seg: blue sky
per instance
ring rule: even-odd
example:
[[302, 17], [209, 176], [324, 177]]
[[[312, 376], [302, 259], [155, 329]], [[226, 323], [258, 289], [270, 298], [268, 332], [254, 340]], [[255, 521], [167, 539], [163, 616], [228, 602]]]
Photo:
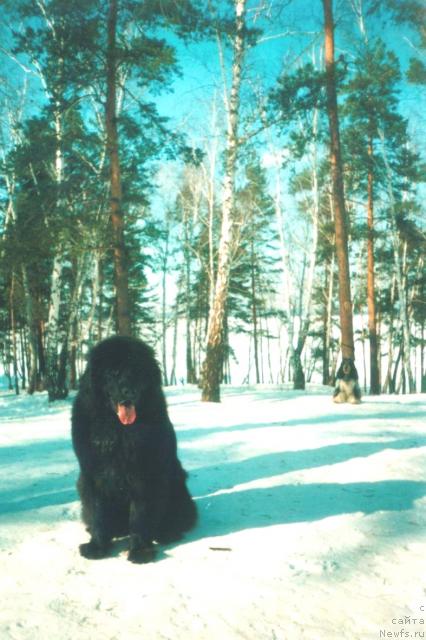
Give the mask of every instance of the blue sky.
[[[318, 52], [323, 42], [323, 17], [321, 1], [295, 0], [286, 3], [282, 0], [270, 0], [263, 5], [271, 8], [271, 20], [255, 18], [255, 26], [263, 28], [263, 35], [258, 45], [248, 53], [242, 105], [247, 106], [255, 90], [264, 93], [272, 86], [283, 69], [292, 70], [300, 63], [306, 62], [314, 43]], [[161, 114], [170, 118], [173, 126], [186, 132], [191, 143], [195, 144], [207, 135], [211, 135], [209, 122], [213, 98], [216, 94], [219, 112], [218, 118], [224, 128], [220, 106], [223, 89], [222, 74], [220, 69], [217, 45], [215, 41], [185, 45], [172, 36], [171, 40], [176, 46], [182, 75], [174, 80], [173, 91], [154, 97]], [[424, 89], [410, 85], [405, 82], [401, 85], [400, 107], [403, 115], [409, 119], [414, 142], [421, 149], [425, 136], [425, 100]], [[398, 55], [405, 71], [412, 51], [409, 42], [416, 40], [416, 34], [411, 33], [405, 26], [395, 26], [389, 20], [385, 27], [379, 18], [367, 22], [368, 34], [372, 37], [379, 34]], [[350, 9], [350, 1], [335, 2], [337, 54], [342, 53], [350, 60], [354, 50], [354, 44], [359, 35], [356, 19]], [[43, 91], [38, 80], [31, 74], [27, 74], [30, 84], [28, 99], [28, 111], [36, 113], [43, 98]], [[23, 70], [7, 56], [1, 55], [2, 72], [12, 79], [13, 85], [18, 88], [22, 86]], [[254, 10], [259, 4], [259, 0], [248, 0], [248, 19], [251, 26], [256, 15]], [[7, 29], [3, 28], [1, 33], [3, 46], [8, 47]], [[231, 52], [229, 47], [226, 52], [229, 74]], [[278, 13], [279, 6], [283, 10]]]
[[[313, 46], [319, 58], [323, 41], [323, 22], [322, 1], [308, 2], [304, 0], [294, 0], [280, 13], [279, 20], [256, 22], [256, 26], [262, 26], [264, 31], [259, 44], [248, 53], [242, 105], [247, 107], [249, 101], [253, 96], [253, 88], [264, 93], [271, 87], [284, 69], [290, 72], [309, 60]], [[210, 126], [212, 102], [215, 94], [219, 111], [218, 118], [224, 131], [224, 117], [220, 112], [223, 90], [223, 80], [219, 62], [217, 42], [212, 42], [184, 45], [174, 40], [177, 46], [178, 58], [183, 75], [175, 80], [174, 91], [155, 98], [161, 113], [170, 117], [173, 125], [184, 130], [194, 144], [211, 134]], [[401, 85], [400, 104], [401, 113], [410, 121], [410, 128], [415, 145], [422, 151], [425, 129], [425, 93], [423, 88], [411, 85], [404, 81]], [[371, 40], [379, 35], [400, 58], [403, 72], [407, 69], [409, 58], [413, 52], [408, 41], [416, 41], [416, 36], [404, 26], [397, 26], [388, 20], [385, 26], [382, 19], [367, 20], [367, 33]], [[346, 1], [341, 6], [344, 10], [336, 9], [336, 57], [342, 53], [349, 62], [354, 59], [356, 47], [359, 42], [359, 31], [356, 19], [350, 8], [350, 3]], [[226, 52], [229, 73], [231, 61], [231, 51], [229, 47]], [[252, 8], [258, 2], [250, 2]], [[276, 7], [279, 3], [270, 3]]]

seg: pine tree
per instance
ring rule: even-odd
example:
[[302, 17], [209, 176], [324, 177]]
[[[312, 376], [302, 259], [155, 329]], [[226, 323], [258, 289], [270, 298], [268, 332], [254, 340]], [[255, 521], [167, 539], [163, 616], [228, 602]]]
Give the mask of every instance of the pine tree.
[[353, 316], [349, 263], [348, 232], [348, 222], [344, 192], [343, 171], [341, 155], [339, 116], [337, 102], [336, 79], [334, 48], [334, 25], [332, 7], [332, 0], [323, 0], [325, 31], [325, 54], [326, 76], [327, 108], [330, 133], [330, 151], [332, 182], [333, 205], [334, 213], [339, 284], [339, 304], [342, 356], [354, 359]]
[[367, 287], [368, 321], [370, 348], [370, 394], [380, 394], [380, 351], [377, 332], [377, 294], [375, 282], [376, 276], [376, 254], [375, 243], [378, 236], [374, 214], [376, 209], [381, 209], [383, 194], [387, 189], [388, 177], [383, 154], [383, 135], [385, 135], [386, 145], [385, 156], [393, 165], [399, 177], [393, 181], [397, 197], [400, 198], [409, 181], [411, 186], [416, 183], [414, 155], [409, 159], [406, 151], [408, 143], [406, 125], [398, 111], [398, 85], [401, 78], [398, 61], [395, 55], [387, 50], [382, 41], [367, 44], [356, 61], [356, 72], [344, 87], [347, 94], [344, 110], [347, 120], [347, 126], [344, 137], [352, 192], [358, 196], [364, 196], [367, 212]]
[[368, 322], [370, 349], [370, 394], [380, 394], [380, 348], [378, 344], [375, 273], [375, 255], [374, 248], [376, 232], [374, 217], [374, 213], [380, 187], [383, 186], [383, 165], [378, 149], [380, 128], [390, 129], [395, 118], [397, 105], [396, 94], [396, 87], [400, 77], [397, 59], [394, 55], [386, 51], [381, 41], [366, 46], [355, 64], [357, 71], [344, 88], [347, 93], [344, 110], [348, 123], [344, 138], [351, 169], [353, 183], [358, 194], [365, 194], [367, 214], [367, 286]]
[[[60, 0], [37, 1], [23, 0], [18, 9], [26, 27], [16, 37], [16, 53], [27, 55], [38, 72], [45, 94], [45, 114], [47, 126], [53, 129], [54, 152], [50, 159], [55, 179], [55, 206], [48, 220], [58, 219], [60, 228], [72, 211], [79, 214], [79, 229], [84, 237], [79, 258], [71, 258], [74, 237], [67, 235], [68, 225], [55, 236], [50, 275], [50, 286], [45, 339], [49, 394], [50, 399], [66, 395], [71, 340], [75, 351], [74, 336], [80, 316], [84, 316], [85, 305], [81, 303], [88, 287], [96, 295], [103, 295], [103, 302], [112, 302], [108, 283], [104, 283], [102, 293], [99, 284], [103, 276], [111, 277], [107, 260], [115, 254], [115, 306], [120, 316], [119, 331], [129, 333], [136, 327], [138, 308], [128, 280], [133, 269], [128, 261], [133, 253], [132, 194], [139, 189], [139, 204], [146, 196], [150, 162], [161, 153], [178, 153], [183, 146], [182, 137], [168, 135], [165, 119], [160, 117], [150, 98], [150, 90], [158, 91], [168, 85], [177, 69], [174, 50], [162, 36], [164, 27], [170, 27], [186, 38], [205, 26], [201, 15], [188, 0], [181, 3], [153, 2], [146, 6], [132, 0], [113, 0], [105, 7], [92, 0], [65, 3]], [[82, 112], [91, 130], [84, 133], [87, 145], [82, 149], [78, 139], [67, 138], [68, 122]], [[70, 204], [68, 188], [76, 175], [80, 176], [80, 209], [75, 200]], [[105, 184], [111, 184], [111, 233], [107, 230], [108, 210], [105, 206]], [[96, 300], [92, 297], [88, 318], [91, 328], [96, 314]], [[96, 287], [83, 273], [84, 269], [96, 273]], [[131, 170], [132, 187], [123, 191], [123, 183], [131, 180], [123, 174]], [[101, 111], [105, 104], [108, 116], [103, 118]], [[91, 215], [97, 217], [97, 225], [92, 225]], [[69, 259], [74, 267], [70, 275], [68, 268]], [[108, 318], [109, 314], [106, 308], [100, 312]], [[127, 143], [118, 147], [120, 137]], [[133, 161], [128, 161], [131, 151], [134, 155]], [[111, 162], [105, 162], [106, 151]]]
[[256, 152], [250, 152], [247, 157], [245, 169], [245, 185], [236, 192], [236, 214], [240, 220], [241, 230], [241, 239], [230, 274], [229, 297], [227, 308], [227, 316], [239, 319], [239, 326], [249, 327], [253, 340], [254, 370], [256, 383], [263, 382], [261, 355], [262, 328], [261, 321], [269, 314], [274, 293], [277, 237], [274, 225], [274, 203], [268, 192], [266, 173]]

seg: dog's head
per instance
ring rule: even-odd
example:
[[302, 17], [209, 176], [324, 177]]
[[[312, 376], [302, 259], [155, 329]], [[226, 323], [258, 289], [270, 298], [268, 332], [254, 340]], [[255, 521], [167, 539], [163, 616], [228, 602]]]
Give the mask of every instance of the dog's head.
[[145, 388], [140, 376], [137, 372], [128, 367], [123, 368], [112, 368], [102, 372], [102, 387], [104, 395], [109, 402], [111, 407], [116, 414], [123, 425], [129, 425], [135, 422], [137, 415], [137, 411], [136, 407], [140, 404]]
[[339, 369], [338, 376], [341, 379], [350, 380], [348, 379], [358, 380], [358, 374], [354, 363], [351, 358], [343, 358], [341, 365]]
[[161, 385], [161, 378], [159, 368], [155, 360], [152, 350], [139, 340], [128, 338], [115, 337], [103, 341], [93, 349], [90, 361], [91, 383], [96, 395], [100, 399], [103, 406], [115, 413], [122, 425], [132, 425], [142, 414], [147, 412], [150, 402], [150, 396], [154, 393], [154, 389]]

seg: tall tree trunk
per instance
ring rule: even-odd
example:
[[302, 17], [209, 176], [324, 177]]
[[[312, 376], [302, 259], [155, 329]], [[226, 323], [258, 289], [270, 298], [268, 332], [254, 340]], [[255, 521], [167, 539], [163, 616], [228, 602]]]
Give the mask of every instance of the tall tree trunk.
[[235, 0], [236, 20], [236, 32], [234, 40], [234, 52], [232, 72], [232, 84], [228, 107], [228, 126], [222, 216], [221, 233], [213, 305], [210, 310], [208, 323], [206, 355], [203, 365], [201, 383], [203, 401], [220, 402], [220, 385], [222, 377], [224, 352], [224, 322], [228, 293], [230, 272], [232, 261], [238, 238], [238, 228], [236, 224], [234, 208], [235, 174], [238, 149], [238, 129], [241, 77], [242, 65], [244, 56], [245, 18], [246, 0]]
[[[66, 332], [61, 321], [61, 309], [63, 301], [64, 277], [66, 266], [66, 255], [64, 243], [59, 241], [54, 258], [51, 277], [51, 287], [47, 329], [46, 334], [46, 383], [49, 401], [53, 401], [67, 397], [68, 391], [63, 366], [67, 359], [67, 355], [64, 351], [65, 338]], [[64, 58], [61, 52], [57, 64], [58, 82], [53, 93], [55, 108], [54, 113], [55, 135], [55, 172], [56, 194], [56, 213], [58, 217], [62, 216], [66, 206], [63, 191], [64, 165], [63, 139], [64, 135], [63, 128], [63, 114], [64, 106], [63, 101], [65, 89]], [[52, 36], [56, 41], [60, 51], [63, 52], [63, 40], [56, 30], [56, 26], [44, 13], [46, 22], [51, 24]]]
[[332, 181], [333, 207], [334, 211], [336, 242], [336, 253], [338, 266], [339, 302], [342, 356], [354, 359], [353, 311], [352, 306], [350, 280], [348, 245], [347, 216], [345, 204], [343, 174], [341, 157], [339, 123], [336, 88], [334, 49], [334, 27], [332, 7], [332, 0], [323, 0], [325, 27], [325, 55], [326, 77], [327, 106], [330, 134], [330, 154]]
[[106, 119], [107, 153], [110, 171], [110, 208], [113, 237], [114, 276], [116, 296], [116, 321], [118, 335], [131, 335], [131, 327], [128, 271], [127, 256], [124, 233], [125, 223], [122, 207], [122, 197], [117, 120], [117, 101], [116, 97], [117, 81], [117, 62], [116, 35], [118, 8], [118, 0], [110, 0], [108, 15], [108, 39], [106, 59], [107, 92], [106, 101]]
[[63, 327], [60, 326], [61, 293], [63, 287], [63, 283], [62, 279], [64, 264], [62, 257], [58, 252], [54, 258], [51, 278], [50, 297], [46, 335], [46, 386], [48, 393], [49, 402], [67, 397], [68, 389], [64, 385], [65, 381], [60, 374], [60, 358], [62, 339], [62, 333]]
[[[46, 336], [46, 386], [48, 393], [49, 402], [67, 397], [68, 393], [65, 376], [61, 375], [61, 365], [64, 361], [64, 357], [59, 355], [64, 352], [61, 347], [63, 340], [63, 328], [61, 321], [61, 308], [63, 300], [64, 280], [64, 274], [66, 261], [64, 243], [59, 241], [53, 260], [50, 284], [50, 295]], [[64, 159], [63, 152], [63, 127], [61, 102], [57, 99], [55, 111], [55, 172], [56, 194], [56, 213], [58, 217], [62, 215], [65, 207], [63, 192]], [[63, 59], [59, 60], [59, 74], [63, 76]]]
[[302, 354], [305, 343], [306, 336], [299, 334], [296, 346], [293, 350], [293, 388], [296, 390], [304, 390], [306, 385], [306, 381], [302, 361]]
[[368, 317], [369, 340], [370, 350], [370, 393], [375, 395], [380, 394], [381, 384], [380, 380], [379, 357], [379, 349], [377, 329], [375, 289], [375, 270], [374, 247], [374, 213], [373, 176], [372, 158], [373, 154], [372, 143], [370, 139], [368, 146], [369, 166], [367, 180], [367, 229], [368, 233], [367, 240], [367, 295]]

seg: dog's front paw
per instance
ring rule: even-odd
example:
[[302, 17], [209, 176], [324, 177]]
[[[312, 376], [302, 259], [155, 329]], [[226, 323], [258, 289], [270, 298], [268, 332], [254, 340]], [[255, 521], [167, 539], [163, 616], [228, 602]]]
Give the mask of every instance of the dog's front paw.
[[155, 545], [151, 543], [141, 542], [137, 539], [133, 539], [131, 538], [129, 551], [128, 556], [128, 560], [136, 564], [145, 564], [151, 562], [155, 559], [156, 553]]
[[80, 554], [84, 557], [88, 559], [100, 559], [105, 558], [108, 554], [108, 545], [100, 545], [92, 540], [92, 541], [80, 545], [79, 548]]

